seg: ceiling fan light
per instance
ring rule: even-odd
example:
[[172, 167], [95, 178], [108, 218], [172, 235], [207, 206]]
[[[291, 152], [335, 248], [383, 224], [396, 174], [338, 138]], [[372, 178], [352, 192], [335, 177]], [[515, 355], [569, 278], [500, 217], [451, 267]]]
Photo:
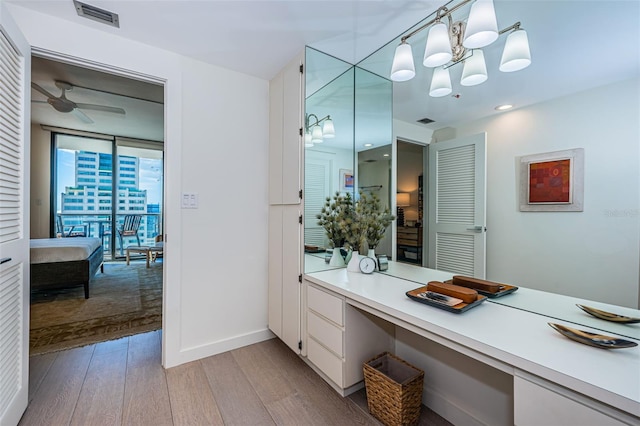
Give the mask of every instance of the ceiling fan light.
[[467, 86], [472, 86], [480, 84], [486, 81], [488, 77], [483, 51], [478, 49], [472, 51], [472, 55], [464, 61], [464, 65], [460, 85]]
[[331, 118], [327, 118], [324, 123], [323, 126], [322, 130], [322, 134], [324, 138], [335, 138], [335, 130], [332, 119]]
[[323, 136], [322, 131], [319, 125], [315, 124], [317, 125], [312, 126], [311, 131], [311, 140], [314, 144], [323, 142]]
[[469, 49], [482, 48], [494, 42], [499, 36], [493, 0], [476, 0], [476, 2], [472, 5], [467, 23], [463, 42], [463, 46]]
[[415, 70], [411, 46], [407, 43], [403, 42], [396, 48], [391, 71], [390, 78], [393, 81], [401, 82], [411, 80], [415, 75]]
[[424, 57], [423, 61], [423, 65], [427, 67], [437, 67], [445, 64], [452, 59], [452, 51], [447, 26], [443, 23], [439, 22], [432, 26], [429, 31], [427, 39]]
[[429, 94], [432, 97], [440, 97], [448, 95], [452, 92], [452, 87], [449, 70], [446, 68], [440, 67], [435, 69], [433, 75], [430, 87]]
[[499, 70], [503, 72], [511, 72], [518, 71], [527, 67], [531, 64], [531, 58], [528, 37], [525, 30], [520, 29], [510, 33], [507, 38], [500, 63]]

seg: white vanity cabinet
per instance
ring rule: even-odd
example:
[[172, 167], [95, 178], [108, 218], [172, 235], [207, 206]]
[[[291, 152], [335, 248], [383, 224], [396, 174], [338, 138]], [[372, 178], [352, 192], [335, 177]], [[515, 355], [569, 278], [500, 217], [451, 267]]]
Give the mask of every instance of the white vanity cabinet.
[[393, 327], [388, 323], [348, 305], [344, 297], [321, 288], [305, 280], [306, 308], [306, 338], [304, 343], [307, 360], [320, 373], [330, 380], [330, 384], [342, 395], [346, 395], [362, 387], [363, 373], [363, 363], [382, 352], [392, 350], [394, 340]]
[[514, 424], [518, 426], [531, 426], [561, 424], [566, 425], [597, 426], [617, 426], [637, 424], [638, 418], [619, 411], [592, 399], [532, 376], [517, 372], [514, 376]]

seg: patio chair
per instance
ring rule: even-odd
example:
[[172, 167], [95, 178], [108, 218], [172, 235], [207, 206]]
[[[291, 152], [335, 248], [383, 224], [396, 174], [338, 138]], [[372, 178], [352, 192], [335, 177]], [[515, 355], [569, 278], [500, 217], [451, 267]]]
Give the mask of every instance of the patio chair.
[[120, 254], [123, 255], [123, 243], [124, 237], [131, 237], [135, 236], [137, 240], [138, 246], [141, 246], [140, 238], [139, 237], [138, 232], [141, 222], [142, 217], [139, 215], [125, 215], [123, 225], [116, 228], [120, 244]]
[[[57, 230], [56, 235], [64, 238], [69, 237], [86, 237], [86, 232], [85, 227], [81, 225], [68, 225], [68, 231], [65, 232], [65, 227], [63, 221], [62, 215], [56, 215], [57, 223]], [[82, 228], [82, 230], [76, 230], [76, 227]]]

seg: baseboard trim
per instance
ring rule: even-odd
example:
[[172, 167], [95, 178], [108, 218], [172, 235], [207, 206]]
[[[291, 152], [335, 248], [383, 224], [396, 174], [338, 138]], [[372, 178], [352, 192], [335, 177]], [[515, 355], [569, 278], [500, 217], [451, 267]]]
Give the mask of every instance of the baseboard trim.
[[165, 368], [169, 368], [208, 357], [239, 348], [264, 341], [277, 337], [267, 328], [242, 335], [235, 336], [200, 346], [182, 349], [173, 356], [169, 356], [166, 358], [176, 362], [169, 365], [165, 365]]

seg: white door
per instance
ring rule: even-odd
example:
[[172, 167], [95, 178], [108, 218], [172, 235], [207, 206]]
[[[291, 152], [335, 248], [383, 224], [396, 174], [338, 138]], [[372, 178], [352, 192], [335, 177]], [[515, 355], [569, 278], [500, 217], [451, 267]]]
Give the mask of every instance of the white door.
[[484, 279], [486, 272], [486, 132], [468, 137], [440, 142], [429, 145], [429, 264], [430, 268], [447, 271], [458, 274]]
[[9, 15], [5, 5], [0, 2], [0, 260], [0, 425], [16, 425], [27, 407], [28, 395], [29, 279], [29, 201], [30, 119], [30, 47]]

